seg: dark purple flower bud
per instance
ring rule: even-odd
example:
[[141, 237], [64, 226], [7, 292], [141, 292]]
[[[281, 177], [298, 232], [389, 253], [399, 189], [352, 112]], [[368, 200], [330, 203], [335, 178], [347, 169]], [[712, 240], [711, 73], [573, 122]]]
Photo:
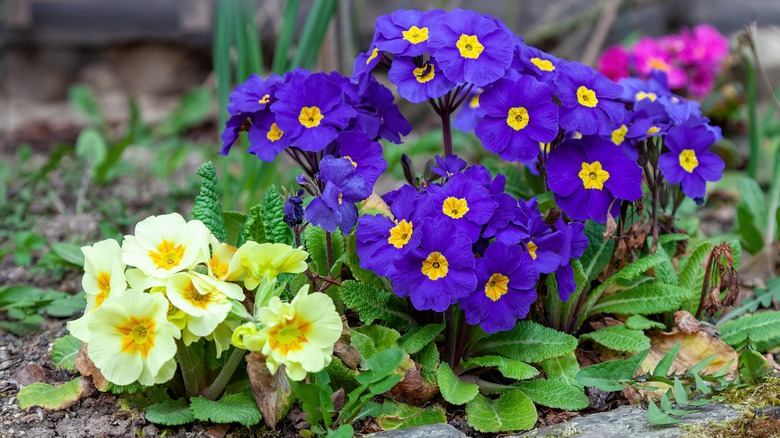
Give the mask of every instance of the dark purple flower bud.
[[284, 221], [291, 228], [302, 223], [304, 215], [302, 198], [303, 192], [301, 189], [295, 196], [290, 196], [284, 204]]

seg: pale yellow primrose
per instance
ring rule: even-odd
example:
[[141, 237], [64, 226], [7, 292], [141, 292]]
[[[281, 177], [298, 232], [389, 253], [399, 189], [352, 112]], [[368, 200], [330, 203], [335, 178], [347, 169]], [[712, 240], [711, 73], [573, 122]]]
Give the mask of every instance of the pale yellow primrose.
[[176, 273], [168, 279], [167, 297], [174, 306], [180, 309], [187, 315], [186, 322], [187, 330], [192, 334], [199, 337], [211, 335], [220, 323], [222, 323], [230, 312], [232, 305], [229, 298], [240, 301], [244, 299], [243, 289], [236, 284], [220, 281], [213, 278], [193, 271]]
[[160, 279], [166, 279], [178, 272], [195, 267], [198, 263], [206, 263], [209, 253], [208, 248], [210, 232], [202, 222], [197, 220], [185, 221], [183, 217], [176, 212], [168, 215], [153, 216], [143, 220], [136, 225], [135, 234], [125, 236], [122, 247], [122, 261], [126, 264], [140, 269], [145, 275]]
[[342, 333], [342, 321], [330, 297], [323, 293], [308, 294], [309, 285], [302, 287], [291, 303], [284, 303], [277, 297], [272, 297], [268, 306], [258, 309], [257, 316], [262, 328], [256, 331], [251, 326], [245, 325], [238, 328], [234, 334], [234, 345], [243, 347], [253, 351], [260, 351], [266, 358], [266, 364], [271, 374], [276, 373], [280, 366], [284, 365], [287, 376], [291, 379], [297, 381], [303, 380], [308, 372], [318, 372], [325, 368], [332, 360], [333, 346]]
[[307, 269], [306, 259], [308, 258], [308, 253], [301, 249], [297, 249], [285, 244], [277, 243], [267, 243], [259, 244], [253, 241], [248, 241], [237, 250], [230, 263], [229, 270], [236, 279], [243, 278], [245, 286], [249, 291], [256, 289], [264, 277], [271, 279], [275, 278], [281, 273], [301, 273]]
[[90, 337], [88, 345], [88, 355], [107, 380], [118, 385], [127, 385], [136, 381], [148, 386], [164, 382], [171, 379], [176, 369], [175, 355], [177, 347], [174, 339], [180, 337], [180, 330], [167, 320], [168, 302], [164, 295], [159, 293], [149, 294], [133, 290], [129, 290], [124, 293], [109, 297], [102, 305], [95, 310], [88, 322]]

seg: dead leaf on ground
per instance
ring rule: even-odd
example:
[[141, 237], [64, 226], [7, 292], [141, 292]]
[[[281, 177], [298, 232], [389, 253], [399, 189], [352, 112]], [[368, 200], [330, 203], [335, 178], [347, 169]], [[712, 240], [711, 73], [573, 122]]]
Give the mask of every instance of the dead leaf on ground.
[[75, 366], [81, 375], [87, 377], [91, 377], [93, 385], [101, 392], [105, 392], [108, 388], [108, 382], [97, 367], [94, 364], [88, 356], [87, 351], [87, 345], [85, 342], [81, 347], [75, 361]]
[[651, 345], [650, 351], [640, 367], [643, 373], [652, 371], [669, 350], [678, 342], [682, 342], [680, 349], [670, 368], [670, 373], [681, 374], [703, 360], [713, 355], [717, 356], [703, 370], [703, 374], [711, 374], [720, 370], [730, 363], [727, 375], [729, 379], [736, 377], [737, 373], [737, 353], [720, 339], [711, 336], [703, 331], [689, 334], [679, 331], [669, 333], [658, 333], [650, 335]]
[[691, 314], [685, 310], [681, 310], [674, 313], [675, 326], [683, 333], [688, 334], [693, 334], [701, 331], [702, 327], [702, 323]]
[[402, 381], [397, 384], [390, 390], [390, 394], [396, 399], [402, 402], [413, 405], [421, 405], [430, 400], [439, 393], [438, 385], [426, 383], [420, 373], [419, 364], [417, 367], [407, 370]]
[[246, 356], [247, 366], [247, 372], [251, 385], [253, 395], [264, 420], [269, 427], [274, 428], [278, 422], [282, 419], [287, 408], [289, 408], [291, 397], [291, 390], [285, 374], [281, 369], [275, 374], [271, 374], [266, 365], [265, 358], [255, 353], [251, 353]]

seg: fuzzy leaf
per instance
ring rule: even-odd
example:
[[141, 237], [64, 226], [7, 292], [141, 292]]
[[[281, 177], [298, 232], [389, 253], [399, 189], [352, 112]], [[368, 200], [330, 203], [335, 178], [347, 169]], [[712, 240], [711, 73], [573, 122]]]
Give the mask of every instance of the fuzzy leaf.
[[51, 354], [52, 362], [55, 367], [61, 367], [75, 372], [75, 361], [83, 342], [69, 334], [57, 339], [53, 342]]
[[45, 383], [34, 383], [24, 387], [19, 391], [17, 400], [20, 408], [27, 409], [33, 406], [39, 406], [53, 410], [59, 410], [64, 409], [72, 405], [86, 395], [89, 385], [82, 377], [78, 377], [70, 381], [61, 385], [55, 386]]
[[247, 219], [247, 215], [243, 213], [235, 211], [227, 211], [223, 213], [223, 218], [226, 231], [226, 243], [236, 247], [240, 246], [244, 243], [243, 230]]
[[176, 426], [186, 424], [194, 421], [195, 417], [187, 404], [186, 399], [182, 398], [175, 401], [171, 399], [160, 403], [156, 403], [146, 408], [145, 413], [145, 418], [149, 421], [156, 424], [167, 426]]
[[[678, 276], [671, 258], [662, 244], [658, 244], [656, 248], [656, 253], [662, 257], [662, 262], [657, 265], [654, 270], [655, 272], [655, 278], [667, 284], [676, 285], [678, 284]], [[647, 238], [648, 243], [651, 243], [652, 238]]]
[[520, 362], [536, 363], [549, 358], [559, 356], [574, 351], [577, 345], [577, 339], [570, 335], [529, 321], [519, 321], [512, 330], [493, 334], [483, 339], [472, 349], [472, 353], [500, 355]]
[[378, 319], [384, 321], [389, 325], [400, 330], [407, 330], [417, 324], [400, 306], [396, 306], [391, 293], [365, 283], [348, 280], [343, 282], [340, 291], [344, 304], [349, 308], [356, 311], [361, 321], [365, 324], [370, 324]]
[[366, 283], [378, 288], [384, 288], [384, 281], [372, 271], [365, 269], [360, 266], [359, 257], [356, 252], [356, 237], [354, 231], [353, 233], [345, 237], [345, 249], [347, 257], [347, 263], [355, 279], [361, 282]]
[[636, 278], [650, 269], [664, 262], [664, 256], [658, 253], [641, 258], [634, 262], [627, 265], [611, 277], [610, 280], [621, 280], [630, 281]]
[[732, 347], [736, 347], [748, 337], [754, 342], [771, 342], [775, 344], [780, 344], [780, 311], [766, 311], [742, 317], [725, 323], [719, 327], [721, 335], [721, 339]]
[[491, 400], [484, 396], [479, 395], [467, 404], [466, 409], [468, 423], [478, 431], [488, 433], [493, 433], [501, 431], [512, 431], [527, 430], [533, 428], [537, 420], [537, 413], [533, 402], [522, 391], [516, 390], [503, 394], [498, 400]]
[[242, 239], [245, 241], [254, 241], [260, 243], [265, 243], [266, 241], [262, 218], [262, 205], [256, 205], [250, 209], [249, 213], [243, 227], [242, 234]]
[[432, 384], [437, 384], [437, 374], [440, 361], [440, 356], [435, 344], [431, 343], [424, 347], [420, 352], [415, 355], [415, 361], [421, 365], [420, 373], [425, 383]]
[[580, 260], [588, 282], [594, 280], [608, 265], [611, 258], [615, 242], [611, 239], [604, 240], [603, 235], [606, 229], [604, 225], [589, 220], [585, 222], [584, 233], [588, 239], [588, 244]]
[[498, 356], [483, 356], [471, 358], [463, 364], [464, 368], [469, 369], [477, 367], [497, 367], [500, 373], [505, 377], [518, 380], [523, 380], [532, 378], [539, 374], [538, 370], [532, 366], [523, 362], [513, 360]]
[[544, 406], [572, 411], [576, 411], [586, 408], [589, 404], [589, 400], [581, 386], [572, 386], [562, 379], [536, 379], [519, 383], [514, 385], [521, 390], [536, 403]]
[[690, 290], [656, 281], [649, 283], [643, 283], [635, 287], [601, 299], [592, 307], [590, 315], [598, 313], [637, 314], [645, 315], [677, 310], [682, 302], [691, 296]]
[[710, 242], [704, 241], [697, 245], [693, 250], [684, 265], [681, 265], [680, 269], [680, 273], [678, 281], [679, 286], [690, 291], [698, 291], [700, 288], [699, 280], [703, 272], [703, 267], [702, 265], [705, 258], [710, 250], [711, 246]]
[[[303, 235], [303, 240], [312, 260], [316, 272], [323, 276], [329, 275], [330, 270], [328, 264], [326, 237], [326, 233], [323, 229], [316, 227], [307, 227]], [[344, 254], [344, 242], [342, 233], [331, 233], [331, 240], [332, 254], [334, 262]]]
[[443, 398], [448, 402], [455, 405], [462, 405], [474, 399], [479, 394], [479, 387], [475, 384], [462, 381], [456, 376], [447, 363], [443, 362], [439, 365], [438, 376], [438, 384]]
[[227, 237], [220, 199], [220, 189], [214, 165], [210, 160], [199, 167], [197, 173], [202, 179], [202, 183], [200, 192], [195, 199], [195, 203], [192, 212], [194, 218], [203, 222], [216, 238], [221, 242], [225, 242]]
[[191, 399], [191, 410], [196, 420], [209, 421], [216, 423], [230, 423], [237, 422], [245, 426], [252, 426], [258, 424], [262, 418], [261, 414], [251, 393], [247, 391], [239, 393], [225, 394], [220, 400], [214, 401], [201, 397], [195, 397]]
[[605, 391], [619, 391], [623, 389], [623, 382], [632, 381], [634, 374], [644, 359], [647, 355], [648, 351], [644, 351], [628, 359], [604, 362], [589, 366], [581, 370], [577, 375], [577, 379], [582, 385], [590, 387], [596, 387]]
[[625, 322], [626, 326], [631, 329], [639, 330], [658, 329], [664, 329], [665, 325], [662, 323], [650, 320], [644, 316], [636, 314], [629, 317]]
[[445, 409], [440, 405], [435, 405], [425, 409], [403, 403], [386, 400], [383, 407], [383, 413], [376, 420], [379, 425], [383, 430], [400, 429], [427, 425], [439, 423], [446, 423]]
[[445, 325], [443, 322], [439, 324], [431, 324], [418, 328], [411, 329], [399, 339], [399, 344], [407, 353], [412, 354], [416, 353], [423, 349], [426, 345], [430, 344], [442, 331]]
[[[293, 239], [291, 230], [284, 221], [284, 205], [285, 201], [275, 186], [271, 186], [266, 193], [261, 203], [263, 228], [264, 230], [266, 241], [270, 243], [280, 243], [291, 244]], [[310, 229], [319, 229], [315, 227], [307, 227]], [[339, 256], [334, 255], [334, 259]], [[323, 275], [328, 275], [326, 271]]]
[[560, 379], [565, 381], [570, 385], [581, 387], [583, 386], [576, 379], [577, 374], [580, 370], [579, 364], [573, 351], [564, 355], [547, 359], [541, 362], [540, 365], [548, 379]]
[[589, 339], [603, 346], [616, 351], [632, 352], [645, 350], [650, 347], [650, 339], [640, 330], [635, 330], [629, 329], [624, 325], [615, 325], [582, 335], [580, 339]]

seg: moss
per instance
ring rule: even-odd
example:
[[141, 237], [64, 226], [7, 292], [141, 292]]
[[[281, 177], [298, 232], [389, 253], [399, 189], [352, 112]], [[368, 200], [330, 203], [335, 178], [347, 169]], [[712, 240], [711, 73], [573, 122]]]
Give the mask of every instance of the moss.
[[725, 438], [738, 437], [761, 438], [771, 438], [780, 436], [780, 419], [771, 417], [745, 413], [742, 417], [720, 423], [707, 424], [703, 423], [681, 426], [686, 432], [679, 437], [683, 438]]
[[572, 437], [581, 433], [581, 431], [577, 428], [577, 424], [575, 423], [564, 422], [564, 428], [556, 431], [552, 433], [544, 435], [544, 436], [540, 438], [567, 438]]
[[755, 409], [763, 409], [769, 406], [780, 406], [780, 378], [776, 377], [767, 377], [758, 387], [734, 388], [729, 388], [721, 394], [724, 401], [737, 408], [741, 408], [748, 411], [752, 411]]

